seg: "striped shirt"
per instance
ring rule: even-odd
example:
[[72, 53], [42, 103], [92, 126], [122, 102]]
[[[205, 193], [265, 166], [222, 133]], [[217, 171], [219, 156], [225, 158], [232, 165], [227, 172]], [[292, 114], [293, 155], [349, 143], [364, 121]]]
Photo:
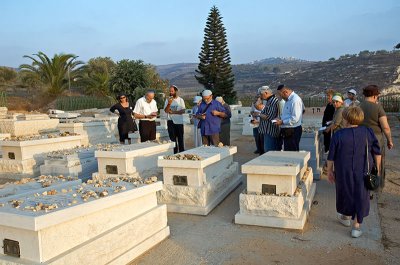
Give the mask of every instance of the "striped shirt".
[[259, 133], [262, 134], [268, 134], [273, 137], [278, 137], [280, 132], [279, 126], [274, 123], [270, 121], [279, 118], [279, 102], [275, 95], [273, 95], [267, 99], [265, 105], [265, 106], [261, 113], [267, 115], [267, 119], [260, 119], [260, 123], [258, 129]]

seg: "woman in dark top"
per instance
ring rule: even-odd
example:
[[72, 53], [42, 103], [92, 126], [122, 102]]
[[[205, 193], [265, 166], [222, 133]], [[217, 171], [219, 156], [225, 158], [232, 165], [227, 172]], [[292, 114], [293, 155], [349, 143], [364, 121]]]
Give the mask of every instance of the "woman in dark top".
[[[364, 118], [364, 114], [360, 107], [348, 107], [343, 112], [343, 116], [346, 126], [337, 132], [332, 136], [328, 160], [328, 182], [335, 183], [336, 189], [336, 207], [338, 220], [345, 226], [351, 226], [351, 218], [353, 221], [353, 227], [351, 231], [351, 236], [355, 238], [361, 236], [362, 232], [360, 227], [364, 217], [368, 216], [369, 212], [370, 204], [369, 192], [364, 183], [364, 176], [372, 167], [375, 161], [378, 171], [378, 176], [380, 172], [381, 155], [378, 141], [371, 129], [360, 125]], [[370, 168], [367, 170], [367, 160], [368, 159]], [[366, 148], [368, 143], [368, 149]]]
[[119, 103], [116, 104], [111, 107], [110, 110], [113, 114], [117, 109], [119, 117], [118, 122], [118, 129], [119, 133], [120, 143], [123, 144], [125, 143], [125, 139], [128, 139], [128, 143], [131, 144], [131, 140], [128, 136], [129, 132], [133, 132], [137, 131], [137, 127], [132, 117], [133, 112], [133, 108], [128, 101], [128, 100], [125, 94], [120, 94], [118, 97]]
[[[332, 103], [332, 99], [334, 92], [334, 90], [332, 89], [328, 89], [326, 92], [327, 99], [328, 103], [326, 107], [323, 115], [322, 126], [328, 126], [327, 122], [332, 121], [334, 115], [335, 109], [335, 108]], [[325, 132], [323, 133], [324, 137], [324, 144], [325, 152], [328, 152], [331, 138], [331, 133], [329, 132]]]

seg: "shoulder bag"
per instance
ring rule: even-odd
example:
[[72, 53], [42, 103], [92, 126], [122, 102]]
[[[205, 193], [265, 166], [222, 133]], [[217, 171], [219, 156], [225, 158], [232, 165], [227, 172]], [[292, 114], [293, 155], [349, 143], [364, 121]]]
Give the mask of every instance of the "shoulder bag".
[[379, 188], [380, 184], [380, 176], [377, 175], [376, 170], [373, 171], [375, 171], [374, 173], [370, 171], [369, 165], [368, 152], [368, 140], [366, 137], [366, 156], [367, 168], [367, 172], [364, 176], [364, 183], [367, 189], [373, 191]]

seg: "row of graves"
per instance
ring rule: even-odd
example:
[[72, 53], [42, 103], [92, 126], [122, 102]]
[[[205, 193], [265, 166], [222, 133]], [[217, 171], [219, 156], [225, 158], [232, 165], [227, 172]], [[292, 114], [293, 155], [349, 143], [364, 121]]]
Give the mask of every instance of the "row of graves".
[[[11, 135], [4, 138], [0, 142], [2, 152], [0, 178], [16, 179], [0, 186], [0, 237], [3, 251], [0, 255], [0, 264], [127, 264], [171, 235], [167, 218], [167, 212], [207, 215], [243, 182], [243, 175], [239, 173], [238, 163], [232, 159], [237, 150], [236, 146], [207, 147], [203, 146], [173, 155], [174, 143], [161, 138], [162, 130], [157, 141], [142, 143], [135, 142], [129, 145], [120, 145], [110, 140], [108, 131], [113, 120], [59, 123], [52, 133], [42, 134], [38, 131], [35, 135]], [[240, 211], [235, 215], [235, 223], [241, 224], [296, 229], [302, 229], [306, 221], [316, 189], [313, 180], [313, 169], [309, 166], [310, 152], [269, 152], [242, 165], [241, 172], [247, 175], [247, 186], [239, 196]]]

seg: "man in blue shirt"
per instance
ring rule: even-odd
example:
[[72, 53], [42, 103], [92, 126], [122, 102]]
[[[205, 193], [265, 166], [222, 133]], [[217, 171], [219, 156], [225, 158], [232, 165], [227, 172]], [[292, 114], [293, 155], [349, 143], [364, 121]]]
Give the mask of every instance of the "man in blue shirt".
[[225, 113], [225, 109], [221, 103], [213, 99], [211, 90], [204, 90], [202, 93], [203, 100], [199, 107], [195, 117], [200, 120], [199, 125], [201, 130], [202, 140], [203, 145], [213, 145], [217, 146], [220, 142], [219, 138], [219, 134], [221, 130], [221, 118], [227, 117], [227, 114]]
[[276, 124], [280, 126], [281, 130], [281, 136], [283, 139], [284, 151], [299, 151], [299, 146], [300, 140], [302, 133], [302, 116], [305, 110], [304, 105], [301, 98], [291, 89], [284, 85], [279, 85], [277, 89], [281, 96], [285, 100], [285, 104], [281, 115], [281, 119], [276, 119]]

